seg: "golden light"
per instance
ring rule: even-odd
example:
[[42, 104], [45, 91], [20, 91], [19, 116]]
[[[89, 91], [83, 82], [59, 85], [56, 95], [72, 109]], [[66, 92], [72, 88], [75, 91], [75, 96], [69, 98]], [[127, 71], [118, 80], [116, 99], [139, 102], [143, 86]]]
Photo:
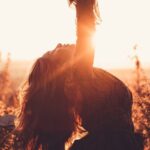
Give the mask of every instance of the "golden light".
[[[48, 50], [52, 50], [58, 43], [74, 43], [75, 41], [76, 29], [75, 12], [74, 8], [69, 8], [67, 0], [43, 1], [34, 1], [27, 0], [22, 2], [18, 0], [8, 1], [0, 1], [0, 12], [1, 23], [0, 34], [0, 51], [6, 54], [10, 51], [12, 59], [34, 59], [40, 56]], [[150, 11], [150, 4], [149, 0], [145, 0], [141, 1], [133, 0], [119, 1], [121, 0], [103, 1], [99, 1], [100, 10], [102, 22], [98, 28], [94, 39], [95, 47], [95, 61], [93, 65], [103, 67], [129, 67], [131, 63], [128, 56], [132, 50], [133, 46], [137, 43], [140, 47], [140, 55], [143, 62], [150, 64], [149, 58], [150, 52], [149, 53], [150, 46], [149, 42], [150, 36], [150, 29], [149, 31], [150, 21], [149, 17]]]

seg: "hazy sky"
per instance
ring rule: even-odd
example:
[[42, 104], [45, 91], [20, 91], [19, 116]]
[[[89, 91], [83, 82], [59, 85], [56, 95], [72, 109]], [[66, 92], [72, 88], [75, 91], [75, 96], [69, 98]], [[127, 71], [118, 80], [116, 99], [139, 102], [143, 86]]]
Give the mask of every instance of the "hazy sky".
[[[56, 44], [60, 42], [65, 43], [71, 43], [75, 41], [75, 16], [74, 9], [68, 7], [67, 0], [0, 0], [0, 50], [4, 53], [11, 52], [12, 59], [31, 59], [36, 58], [46, 51], [52, 49]], [[133, 65], [128, 55], [131, 55], [132, 49], [135, 44], [139, 44], [138, 49], [141, 59], [143, 63], [150, 66], [150, 0], [99, 0], [100, 9], [102, 21], [101, 25], [98, 28], [95, 41], [96, 45], [95, 64], [97, 66], [112, 67], [127, 67]]]

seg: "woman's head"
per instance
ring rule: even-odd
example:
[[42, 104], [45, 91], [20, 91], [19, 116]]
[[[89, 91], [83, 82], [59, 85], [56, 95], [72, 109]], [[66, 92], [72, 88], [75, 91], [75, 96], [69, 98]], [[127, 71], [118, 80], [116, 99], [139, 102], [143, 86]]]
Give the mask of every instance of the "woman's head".
[[[63, 46], [59, 45], [52, 51], [48, 52], [41, 57], [36, 61], [28, 79], [28, 86], [25, 93], [22, 106], [22, 110], [20, 116], [20, 121], [18, 127], [21, 131], [25, 139], [25, 147], [29, 146], [32, 147], [36, 144], [42, 145], [43, 143], [51, 145], [55, 144], [59, 145], [60, 140], [63, 143], [68, 139], [74, 129], [74, 113], [72, 110], [73, 106], [71, 101], [67, 97], [64, 91], [64, 87], [65, 81], [69, 72], [69, 68], [71, 68], [71, 62], [70, 62], [74, 48], [74, 45], [69, 46], [67, 45]], [[53, 149], [57, 149], [56, 147]]]
[[50, 82], [52, 82], [57, 79], [60, 78], [61, 78], [71, 69], [72, 65], [72, 59], [75, 48], [75, 45], [64, 45], [58, 44], [54, 50], [46, 52], [42, 57], [38, 58], [33, 66], [33, 67], [28, 79], [28, 84], [34, 88], [34, 89], [41, 88], [45, 86]]

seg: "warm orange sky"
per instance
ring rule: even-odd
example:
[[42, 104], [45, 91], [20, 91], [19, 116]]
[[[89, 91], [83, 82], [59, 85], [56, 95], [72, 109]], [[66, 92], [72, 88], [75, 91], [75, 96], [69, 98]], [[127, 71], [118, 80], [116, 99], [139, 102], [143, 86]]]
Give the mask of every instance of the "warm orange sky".
[[[0, 0], [0, 50], [4, 53], [11, 52], [12, 56], [12, 59], [34, 59], [39, 56], [47, 50], [52, 49], [58, 42], [67, 43], [71, 43], [75, 41], [75, 16], [74, 9], [68, 7], [67, 0], [4, 0]], [[96, 47], [95, 66], [102, 66], [107, 68], [112, 67], [126, 67], [131, 66], [132, 63], [128, 56], [131, 54], [132, 49], [135, 44], [139, 45], [138, 49], [141, 57], [142, 62], [150, 66], [150, 28], [150, 0], [99, 0], [100, 4], [100, 9], [102, 20], [102, 22], [98, 29], [96, 36]]]

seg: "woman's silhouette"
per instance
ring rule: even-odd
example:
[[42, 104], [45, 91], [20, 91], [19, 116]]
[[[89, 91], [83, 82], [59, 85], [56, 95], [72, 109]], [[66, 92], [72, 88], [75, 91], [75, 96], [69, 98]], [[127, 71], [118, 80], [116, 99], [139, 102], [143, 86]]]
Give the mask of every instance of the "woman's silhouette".
[[23, 139], [23, 148], [27, 150], [36, 150], [40, 149], [45, 150], [64, 150], [64, 145], [75, 129], [77, 125], [77, 116], [80, 116], [83, 127], [88, 131], [88, 135], [74, 143], [71, 149], [74, 150], [138, 150], [134, 135], [134, 129], [131, 117], [132, 97], [130, 92], [126, 86], [119, 80], [110, 74], [100, 69], [93, 68], [94, 50], [91, 40], [95, 30], [95, 26], [97, 19], [99, 16], [97, 9], [97, 0], [70, 0], [70, 3], [75, 3], [77, 18], [77, 38], [76, 45], [63, 45], [59, 44], [54, 50], [46, 53], [36, 61], [27, 82], [27, 88], [24, 95], [22, 109], [20, 114], [19, 123], [16, 130], [19, 131]]

